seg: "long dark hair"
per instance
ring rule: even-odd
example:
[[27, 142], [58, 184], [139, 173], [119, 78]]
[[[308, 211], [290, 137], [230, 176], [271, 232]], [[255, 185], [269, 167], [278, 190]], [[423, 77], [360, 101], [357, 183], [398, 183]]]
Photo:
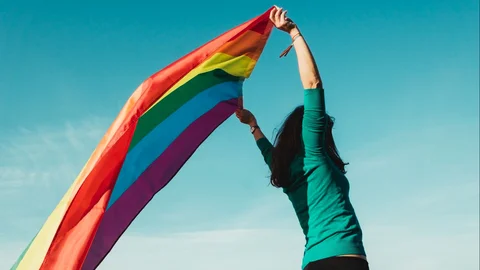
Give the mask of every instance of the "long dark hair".
[[[278, 131], [275, 140], [272, 155], [271, 172], [270, 183], [276, 187], [285, 187], [289, 184], [290, 178], [290, 166], [296, 156], [303, 151], [302, 126], [304, 111], [304, 106], [302, 105], [294, 109], [287, 117]], [[330, 159], [341, 172], [346, 173], [345, 167], [349, 163], [344, 163], [339, 154], [333, 138], [332, 130], [334, 125], [334, 118], [327, 115], [327, 125], [325, 135], [325, 149]]]

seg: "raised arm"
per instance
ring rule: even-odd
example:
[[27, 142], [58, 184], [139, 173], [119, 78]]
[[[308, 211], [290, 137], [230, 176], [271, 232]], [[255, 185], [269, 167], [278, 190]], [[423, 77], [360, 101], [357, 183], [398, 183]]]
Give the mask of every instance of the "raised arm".
[[[296, 51], [299, 71], [301, 80], [304, 90], [304, 116], [302, 128], [302, 132], [305, 148], [305, 154], [307, 158], [321, 158], [324, 154], [323, 148], [324, 142], [324, 132], [326, 127], [327, 119], [325, 108], [324, 92], [319, 72], [313, 56], [304, 38], [299, 29], [291, 20], [286, 17], [286, 11], [280, 8], [276, 8], [271, 11], [270, 17], [277, 28], [286, 32], [292, 37], [292, 44]], [[287, 48], [286, 53], [289, 53]]]
[[250, 126], [250, 130], [259, 149], [263, 157], [265, 162], [271, 170], [272, 152], [273, 146], [270, 142], [265, 136], [258, 125], [257, 121], [253, 114], [249, 111], [243, 108], [242, 99], [240, 99], [240, 108], [236, 112], [236, 116], [241, 122]]

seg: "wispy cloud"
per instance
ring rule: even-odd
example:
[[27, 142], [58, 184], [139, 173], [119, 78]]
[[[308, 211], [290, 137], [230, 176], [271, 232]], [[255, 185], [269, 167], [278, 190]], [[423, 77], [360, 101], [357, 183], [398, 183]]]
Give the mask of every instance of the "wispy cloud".
[[249, 230], [223, 230], [200, 232], [193, 232], [182, 234], [172, 234], [166, 237], [154, 236], [137, 236], [127, 235], [121, 239], [115, 249], [98, 269], [107, 269], [162, 268], [172, 270], [188, 269], [192, 268], [197, 269], [222, 270], [227, 269], [300, 269], [302, 249], [292, 247], [302, 247], [303, 239], [297, 230], [268, 230], [253, 229]]
[[[474, 124], [462, 126], [427, 127], [423, 130], [416, 130], [390, 136], [346, 153], [351, 163], [349, 175], [352, 185], [352, 196], [364, 229], [365, 243], [372, 269], [402, 270], [407, 269], [437, 270], [456, 269], [478, 269], [479, 238], [478, 207], [478, 144]], [[147, 214], [161, 216], [165, 219], [174, 212], [177, 224], [191, 223], [194, 216], [196, 223], [187, 228], [201, 227], [201, 231], [189, 231], [185, 226], [173, 233], [157, 223], [138, 226], [135, 222], [120, 240], [99, 269], [163, 268], [172, 270], [193, 268], [214, 270], [221, 269], [299, 269], [303, 251], [304, 239], [288, 200], [280, 191], [265, 185], [269, 190], [263, 197], [245, 198], [245, 206], [235, 216], [219, 217], [205, 216], [192, 207], [197, 199], [182, 198], [182, 211], [162, 212], [151, 209]], [[7, 154], [0, 157], [0, 182], [2, 195], [12, 193], [10, 201], [15, 203], [14, 209], [0, 209], [0, 219], [6, 221], [1, 226], [0, 241], [0, 269], [8, 268], [38, 229], [79, 171], [109, 124], [101, 118], [77, 123], [68, 123], [58, 128], [21, 129], [14, 136], [2, 138], [0, 146]], [[35, 196], [42, 199], [41, 205], [28, 203], [28, 199]], [[447, 145], [455, 136], [457, 145]], [[457, 130], [455, 135], [448, 130]], [[23, 237], [12, 237], [15, 233]], [[148, 225], [148, 230], [142, 231]]]
[[478, 229], [471, 229], [467, 231], [452, 231], [446, 232], [434, 227], [428, 229], [412, 220], [403, 225], [399, 226], [390, 225], [388, 226], [376, 226], [372, 224], [364, 228], [366, 235], [371, 235], [368, 247], [371, 269], [378, 269], [401, 270], [407, 269], [438, 270], [456, 269], [473, 270], [478, 269], [479, 265]]
[[108, 127], [108, 123], [103, 119], [92, 117], [91, 119], [73, 124], [69, 122], [60, 127], [49, 127], [21, 128], [9, 131], [7, 135], [0, 137], [0, 148], [2, 151], [0, 158], [0, 184], [3, 192], [36, 187], [52, 187], [56, 185], [68, 185], [79, 171], [101, 137]]
[[87, 120], [74, 123], [66, 123], [60, 126], [43, 126], [28, 128], [19, 128], [15, 130], [8, 130], [0, 136], [0, 205], [4, 206], [0, 208], [0, 232], [4, 233], [0, 238], [1, 246], [8, 246], [13, 245], [18, 241], [30, 241], [59, 201], [78, 174], [94, 148], [107, 128], [109, 123], [104, 119], [92, 117]]

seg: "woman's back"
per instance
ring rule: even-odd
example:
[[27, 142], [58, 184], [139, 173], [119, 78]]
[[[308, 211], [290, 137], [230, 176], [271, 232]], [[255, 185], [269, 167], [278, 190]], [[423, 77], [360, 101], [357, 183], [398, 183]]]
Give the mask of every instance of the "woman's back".
[[282, 188], [292, 204], [306, 239], [303, 267], [310, 262], [334, 256], [350, 254], [365, 254], [362, 239], [362, 231], [349, 198], [349, 183], [345, 175], [329, 160], [321, 164], [316, 162], [311, 164], [302, 156], [298, 156], [291, 164], [291, 185]]

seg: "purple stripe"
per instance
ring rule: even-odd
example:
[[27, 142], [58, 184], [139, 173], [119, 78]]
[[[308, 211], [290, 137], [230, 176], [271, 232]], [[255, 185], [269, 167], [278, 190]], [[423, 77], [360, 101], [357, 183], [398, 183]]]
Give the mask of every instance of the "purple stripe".
[[218, 104], [212, 109], [200, 117], [195, 121], [166, 149], [164, 153], [153, 162], [134, 183], [130, 188], [125, 191], [122, 195], [105, 213], [100, 224], [93, 242], [86, 259], [81, 270], [86, 270], [95, 269], [114, 246], [116, 242], [132, 222], [158, 191], [165, 187], [206, 138], [237, 109], [237, 99], [233, 99]]

